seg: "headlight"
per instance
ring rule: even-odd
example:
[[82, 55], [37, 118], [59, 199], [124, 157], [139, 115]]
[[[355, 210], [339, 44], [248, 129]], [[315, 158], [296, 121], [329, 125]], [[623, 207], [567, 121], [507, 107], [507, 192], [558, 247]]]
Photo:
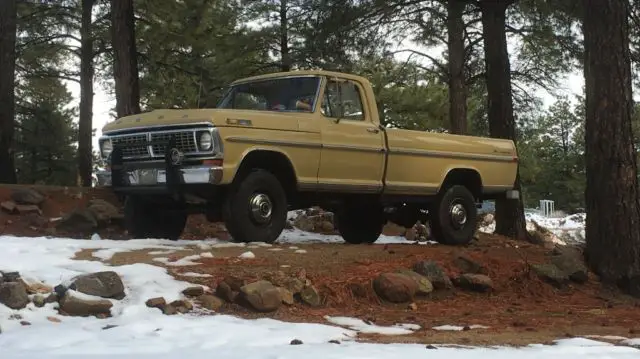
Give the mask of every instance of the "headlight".
[[208, 151], [212, 149], [213, 145], [212, 137], [210, 132], [206, 131], [201, 133], [199, 139], [199, 143], [198, 145], [201, 151]]
[[110, 155], [113, 150], [113, 148], [112, 143], [110, 139], [104, 139], [100, 144], [102, 156], [103, 158], [107, 158]]

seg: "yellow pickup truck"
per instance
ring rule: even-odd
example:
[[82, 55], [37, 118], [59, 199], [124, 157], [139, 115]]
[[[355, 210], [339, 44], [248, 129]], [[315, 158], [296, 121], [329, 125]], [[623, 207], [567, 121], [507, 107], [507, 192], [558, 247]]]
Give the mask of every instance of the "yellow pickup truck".
[[234, 241], [274, 243], [285, 228], [288, 211], [316, 205], [334, 213], [340, 234], [348, 244], [375, 243], [387, 221], [411, 228], [421, 218], [429, 220], [433, 235], [441, 243], [455, 245], [468, 243], [475, 233], [477, 208], [486, 199], [506, 198], [517, 199], [520, 193], [513, 188], [519, 159], [514, 144], [511, 140], [422, 132], [383, 127], [381, 123], [372, 87], [368, 79], [350, 74], [325, 71], [291, 71], [258, 76], [234, 81], [214, 109], [157, 110], [120, 118], [104, 126], [99, 142], [101, 154], [109, 165], [107, 170], [98, 174], [105, 186], [110, 187], [124, 198], [125, 224], [135, 238], [165, 238], [176, 240], [181, 236], [188, 214], [205, 213], [209, 221], [223, 221]]

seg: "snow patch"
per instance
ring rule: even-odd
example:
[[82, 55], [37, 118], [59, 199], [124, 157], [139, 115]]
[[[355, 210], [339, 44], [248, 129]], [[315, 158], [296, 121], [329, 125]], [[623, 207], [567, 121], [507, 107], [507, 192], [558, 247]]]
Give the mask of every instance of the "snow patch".
[[186, 277], [194, 277], [199, 278], [197, 277], [204, 278], [212, 277], [212, 275], [211, 274], [207, 274], [192, 272], [185, 272], [183, 273], [177, 273], [178, 275]]
[[247, 259], [252, 259], [256, 258], [256, 255], [252, 252], [250, 250], [239, 255], [238, 258]]
[[375, 324], [367, 323], [361, 319], [349, 317], [339, 317], [325, 316], [325, 319], [329, 322], [336, 325], [347, 327], [352, 330], [362, 333], [372, 333], [386, 335], [401, 335], [410, 334], [421, 328], [418, 324], [397, 324], [393, 326], [380, 326]]
[[[440, 331], [463, 331], [465, 327], [466, 326], [446, 325], [442, 325], [440, 326], [432, 327], [432, 329]], [[488, 326], [480, 325], [469, 325], [468, 328], [471, 329], [486, 329], [490, 328]]]

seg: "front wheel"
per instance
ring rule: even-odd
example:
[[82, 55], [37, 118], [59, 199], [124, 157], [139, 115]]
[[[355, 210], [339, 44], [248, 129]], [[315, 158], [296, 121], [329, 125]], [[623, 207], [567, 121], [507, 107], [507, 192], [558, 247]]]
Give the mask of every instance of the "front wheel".
[[450, 245], [463, 245], [472, 241], [475, 232], [477, 211], [475, 197], [465, 186], [455, 185], [448, 188], [437, 196], [430, 212], [430, 219], [432, 232], [436, 240], [440, 243]]
[[285, 191], [277, 178], [269, 172], [264, 170], [256, 170], [247, 175], [239, 184], [234, 184], [227, 195], [223, 210], [223, 218], [228, 231], [235, 242], [258, 242], [273, 243], [280, 236], [286, 224], [287, 216], [287, 199]]
[[339, 233], [345, 241], [350, 244], [370, 244], [375, 242], [379, 237], [384, 226], [384, 214], [383, 209], [377, 206], [348, 206], [350, 207], [340, 209], [336, 214], [336, 220]]
[[187, 219], [187, 212], [172, 211], [155, 206], [145, 201], [141, 198], [133, 196], [126, 196], [124, 204], [124, 221], [126, 229], [133, 238], [140, 239], [152, 238], [161, 239], [178, 240], [184, 229]]

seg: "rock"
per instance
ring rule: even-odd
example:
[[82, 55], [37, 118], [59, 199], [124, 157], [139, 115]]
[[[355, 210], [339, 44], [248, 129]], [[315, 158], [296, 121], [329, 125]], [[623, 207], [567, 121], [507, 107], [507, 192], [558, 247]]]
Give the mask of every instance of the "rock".
[[563, 272], [568, 275], [569, 279], [577, 283], [583, 283], [587, 282], [588, 278], [588, 270], [585, 264], [581, 261], [580, 257], [572, 255], [566, 254], [562, 254], [551, 257], [551, 261], [553, 265], [554, 265]]
[[238, 291], [233, 291], [230, 286], [226, 282], [222, 281], [218, 285], [216, 289], [216, 294], [221, 298], [229, 302], [235, 302], [236, 299], [238, 295]]
[[419, 274], [413, 271], [409, 270], [399, 270], [398, 273], [405, 275], [409, 277], [415, 281], [418, 287], [417, 288], [416, 295], [420, 296], [424, 296], [430, 294], [434, 289], [432, 284], [426, 277]]
[[98, 224], [97, 220], [91, 211], [84, 209], [77, 209], [64, 216], [58, 223], [56, 227], [61, 230], [77, 232], [88, 232], [93, 231], [98, 228]]
[[305, 283], [304, 281], [297, 278], [290, 278], [290, 279], [286, 281], [283, 287], [290, 291], [293, 295], [299, 294], [304, 288], [305, 287]]
[[16, 204], [12, 201], [4, 201], [0, 203], [0, 208], [6, 212], [11, 214], [15, 213], [16, 209]]
[[15, 282], [19, 281], [20, 277], [20, 276], [19, 272], [14, 272], [16, 271], [12, 272], [1, 272], [2, 276], [2, 281], [7, 282]]
[[272, 283], [264, 280], [260, 280], [246, 285], [240, 288], [240, 292], [244, 300], [252, 307], [256, 310], [262, 312], [269, 312], [277, 310], [282, 303], [282, 299], [278, 290]]
[[418, 237], [418, 236], [417, 232], [415, 228], [411, 228], [407, 229], [404, 235], [405, 239], [409, 241], [416, 241]]
[[86, 294], [104, 298], [123, 299], [125, 296], [124, 289], [124, 285], [119, 275], [113, 271], [104, 271], [83, 275], [81, 275], [74, 278], [69, 288], [70, 289]]
[[166, 304], [166, 300], [162, 297], [154, 297], [156, 298], [151, 298], [146, 301], [145, 303], [147, 307], [154, 308], [162, 309]]
[[568, 275], [561, 270], [554, 264], [532, 264], [530, 267], [541, 279], [550, 284], [558, 288], [562, 287], [568, 283], [569, 279]]
[[451, 281], [442, 268], [436, 263], [432, 261], [422, 261], [415, 264], [413, 268], [413, 271], [427, 278], [432, 284], [435, 289], [450, 289], [454, 286]]
[[282, 302], [287, 305], [292, 305], [295, 303], [293, 294], [288, 290], [284, 288], [280, 287], [276, 287], [279, 292]]
[[336, 344], [341, 344], [340, 341], [336, 340], [329, 340], [329, 343]]
[[45, 303], [54, 303], [58, 301], [59, 297], [59, 295], [55, 292], [54, 292], [50, 294], [45, 298]]
[[39, 206], [45, 200], [44, 196], [35, 190], [30, 188], [28, 189], [22, 189], [14, 190], [11, 195], [11, 199], [17, 204], [24, 205], [34, 205]]
[[457, 285], [462, 288], [465, 289], [478, 292], [487, 292], [493, 290], [493, 285], [492, 281], [488, 276], [481, 274], [465, 273], [460, 276], [457, 280]]
[[26, 326], [31, 325], [31, 323], [27, 321], [20, 321], [20, 323], [22, 326]]
[[47, 316], [46, 319], [51, 322], [55, 323], [59, 323], [62, 321], [59, 318], [51, 316]]
[[16, 205], [15, 207], [15, 211], [22, 215], [29, 214], [37, 214], [41, 215], [42, 213], [41, 209], [36, 205]]
[[118, 208], [112, 204], [104, 200], [100, 199], [94, 199], [88, 202], [87, 209], [93, 216], [99, 224], [106, 224], [110, 223], [114, 220], [120, 220], [123, 216], [119, 212]]
[[6, 282], [0, 284], [0, 303], [3, 304], [12, 309], [21, 309], [25, 308], [30, 301], [27, 294], [26, 288], [22, 282]]
[[220, 298], [214, 295], [204, 294], [197, 298], [197, 300], [203, 308], [210, 310], [217, 311], [224, 303], [224, 301]]
[[376, 293], [382, 298], [390, 302], [397, 303], [409, 302], [413, 299], [418, 288], [416, 281], [409, 277], [398, 273], [383, 273], [373, 280], [373, 286]]
[[330, 233], [334, 232], [335, 228], [333, 223], [329, 221], [323, 221], [320, 226], [320, 232], [323, 233]]
[[454, 263], [463, 273], [480, 274], [488, 274], [486, 267], [471, 258], [465, 254], [460, 254], [454, 259]]
[[416, 303], [410, 303], [408, 307], [408, 309], [412, 310], [413, 311], [417, 311], [418, 308]]
[[306, 213], [301, 214], [294, 220], [293, 225], [301, 230], [309, 232], [332, 233], [335, 229], [334, 215], [330, 212], [324, 212], [320, 209], [307, 210]]
[[187, 313], [193, 309], [193, 305], [190, 301], [182, 300], [176, 300], [172, 302], [167, 306], [175, 308], [178, 312], [183, 314]]
[[108, 299], [96, 299], [84, 298], [84, 296], [78, 294], [70, 289], [60, 300], [60, 310], [65, 313], [72, 316], [83, 316], [81, 317], [91, 316], [110, 315], [110, 310], [113, 305]]
[[319, 307], [322, 303], [320, 295], [317, 289], [313, 286], [305, 286], [299, 294], [301, 299], [304, 303], [313, 307]]
[[196, 297], [200, 296], [204, 294], [204, 288], [201, 286], [192, 286], [194, 287], [189, 287], [183, 290], [182, 293], [187, 296], [192, 297]]
[[29, 294], [45, 294], [50, 293], [54, 290], [53, 289], [52, 287], [43, 283], [38, 282], [28, 283], [23, 281], [27, 290], [28, 295]]
[[290, 343], [290, 345], [300, 345], [304, 343], [301, 340], [297, 339], [293, 339]]
[[44, 296], [40, 294], [37, 294], [33, 296], [32, 301], [36, 307], [44, 307], [46, 301]]
[[426, 240], [430, 237], [430, 233], [428, 227], [423, 224], [419, 222], [413, 226], [416, 231], [417, 239], [420, 240]]
[[234, 276], [226, 276], [223, 280], [224, 282], [228, 284], [230, 288], [234, 291], [239, 292], [241, 287], [245, 286], [247, 283], [247, 281], [241, 278]]
[[178, 311], [174, 306], [170, 305], [165, 305], [162, 310], [164, 315], [174, 315], [178, 313]]

